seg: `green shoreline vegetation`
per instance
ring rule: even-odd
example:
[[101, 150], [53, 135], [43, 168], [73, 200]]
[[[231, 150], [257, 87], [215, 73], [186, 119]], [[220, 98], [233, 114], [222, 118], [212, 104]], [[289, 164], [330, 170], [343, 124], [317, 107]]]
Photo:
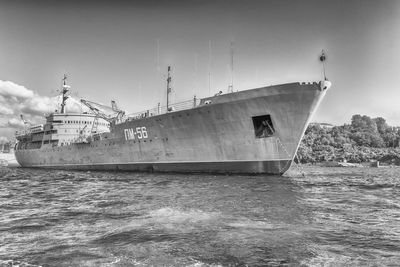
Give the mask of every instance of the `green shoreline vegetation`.
[[334, 161], [340, 162], [359, 163], [377, 161], [386, 164], [400, 165], [400, 127], [389, 126], [383, 117], [371, 118], [365, 115], [357, 115], [352, 115], [351, 124], [346, 124], [339, 126], [331, 126], [324, 124], [313, 123], [309, 125], [302, 140], [297, 153], [298, 159], [301, 163], [314, 163]]

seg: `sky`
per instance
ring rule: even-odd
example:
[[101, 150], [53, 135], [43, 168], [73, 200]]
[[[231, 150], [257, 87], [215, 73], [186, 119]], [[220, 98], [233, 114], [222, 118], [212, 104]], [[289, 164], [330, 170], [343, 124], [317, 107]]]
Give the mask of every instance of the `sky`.
[[[113, 100], [128, 113], [154, 108], [160, 102], [165, 105], [167, 65], [172, 67], [172, 103], [198, 97], [205, 97], [221, 90], [226, 92], [231, 80], [231, 43], [233, 48], [234, 90], [244, 90], [268, 85], [292, 82], [317, 81], [323, 79], [323, 71], [319, 56], [323, 48], [327, 56], [326, 75], [333, 84], [313, 118], [314, 122], [324, 122], [339, 125], [350, 122], [352, 114], [359, 114], [385, 118], [389, 125], [400, 126], [400, 1], [378, 1], [364, 0], [330, 1], [318, 0], [289, 1], [285, 0], [241, 1], [214, 0], [158, 1], [100, 1], [0, 0], [0, 139], [11, 139], [16, 129], [23, 126], [20, 114], [32, 122], [42, 122], [44, 113], [54, 110], [57, 105], [57, 92], [60, 88], [63, 75], [67, 74], [72, 97], [76, 99], [82, 98], [106, 104]], [[69, 100], [68, 111], [77, 110], [76, 101]]]

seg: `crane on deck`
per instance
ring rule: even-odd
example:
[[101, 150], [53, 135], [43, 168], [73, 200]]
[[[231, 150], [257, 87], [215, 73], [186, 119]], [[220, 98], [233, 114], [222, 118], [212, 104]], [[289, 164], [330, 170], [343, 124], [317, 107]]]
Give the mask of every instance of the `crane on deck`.
[[[126, 112], [118, 108], [115, 101], [113, 99], [111, 102], [111, 107], [91, 101], [83, 99], [81, 99], [80, 102], [89, 108], [96, 116], [92, 126], [91, 132], [93, 133], [97, 132], [98, 120], [98, 118], [101, 118], [109, 122], [111, 128], [116, 123], [122, 120]], [[106, 114], [105, 110], [106, 111], [111, 111], [110, 114]]]

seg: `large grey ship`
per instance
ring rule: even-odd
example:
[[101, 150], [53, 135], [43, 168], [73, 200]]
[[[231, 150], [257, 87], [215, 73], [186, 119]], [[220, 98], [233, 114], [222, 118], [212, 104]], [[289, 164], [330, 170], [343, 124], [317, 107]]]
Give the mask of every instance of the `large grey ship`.
[[[283, 174], [290, 166], [296, 154], [300, 141], [312, 116], [331, 84], [327, 79], [318, 82], [291, 83], [227, 93], [199, 99], [194, 98], [190, 101], [154, 108], [128, 116], [113, 106], [114, 115], [106, 115], [90, 101], [81, 101], [92, 109], [92, 113], [67, 113], [64, 107], [69, 87], [64, 81], [61, 109], [46, 116], [46, 122], [42, 125], [32, 126], [16, 134], [15, 156], [21, 166], [60, 169], [177, 172], [248, 173]], [[167, 92], [171, 91], [168, 85]]]

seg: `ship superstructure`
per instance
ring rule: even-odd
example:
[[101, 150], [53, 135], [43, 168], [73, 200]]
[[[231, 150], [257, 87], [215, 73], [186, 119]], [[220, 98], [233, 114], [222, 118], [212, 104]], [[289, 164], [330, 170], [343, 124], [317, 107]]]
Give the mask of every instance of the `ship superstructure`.
[[95, 114], [91, 114], [87, 112], [79, 113], [66, 112], [66, 101], [69, 97], [67, 94], [70, 88], [66, 83], [66, 75], [63, 79], [62, 95], [62, 99], [60, 112], [56, 111], [45, 116], [46, 120], [45, 124], [33, 125], [25, 120], [21, 114], [21, 117], [27, 127], [24, 130], [16, 132], [17, 143], [15, 149], [21, 151], [41, 149], [68, 146], [72, 144], [89, 142], [92, 137], [104, 132], [109, 132], [110, 123], [106, 120]]

